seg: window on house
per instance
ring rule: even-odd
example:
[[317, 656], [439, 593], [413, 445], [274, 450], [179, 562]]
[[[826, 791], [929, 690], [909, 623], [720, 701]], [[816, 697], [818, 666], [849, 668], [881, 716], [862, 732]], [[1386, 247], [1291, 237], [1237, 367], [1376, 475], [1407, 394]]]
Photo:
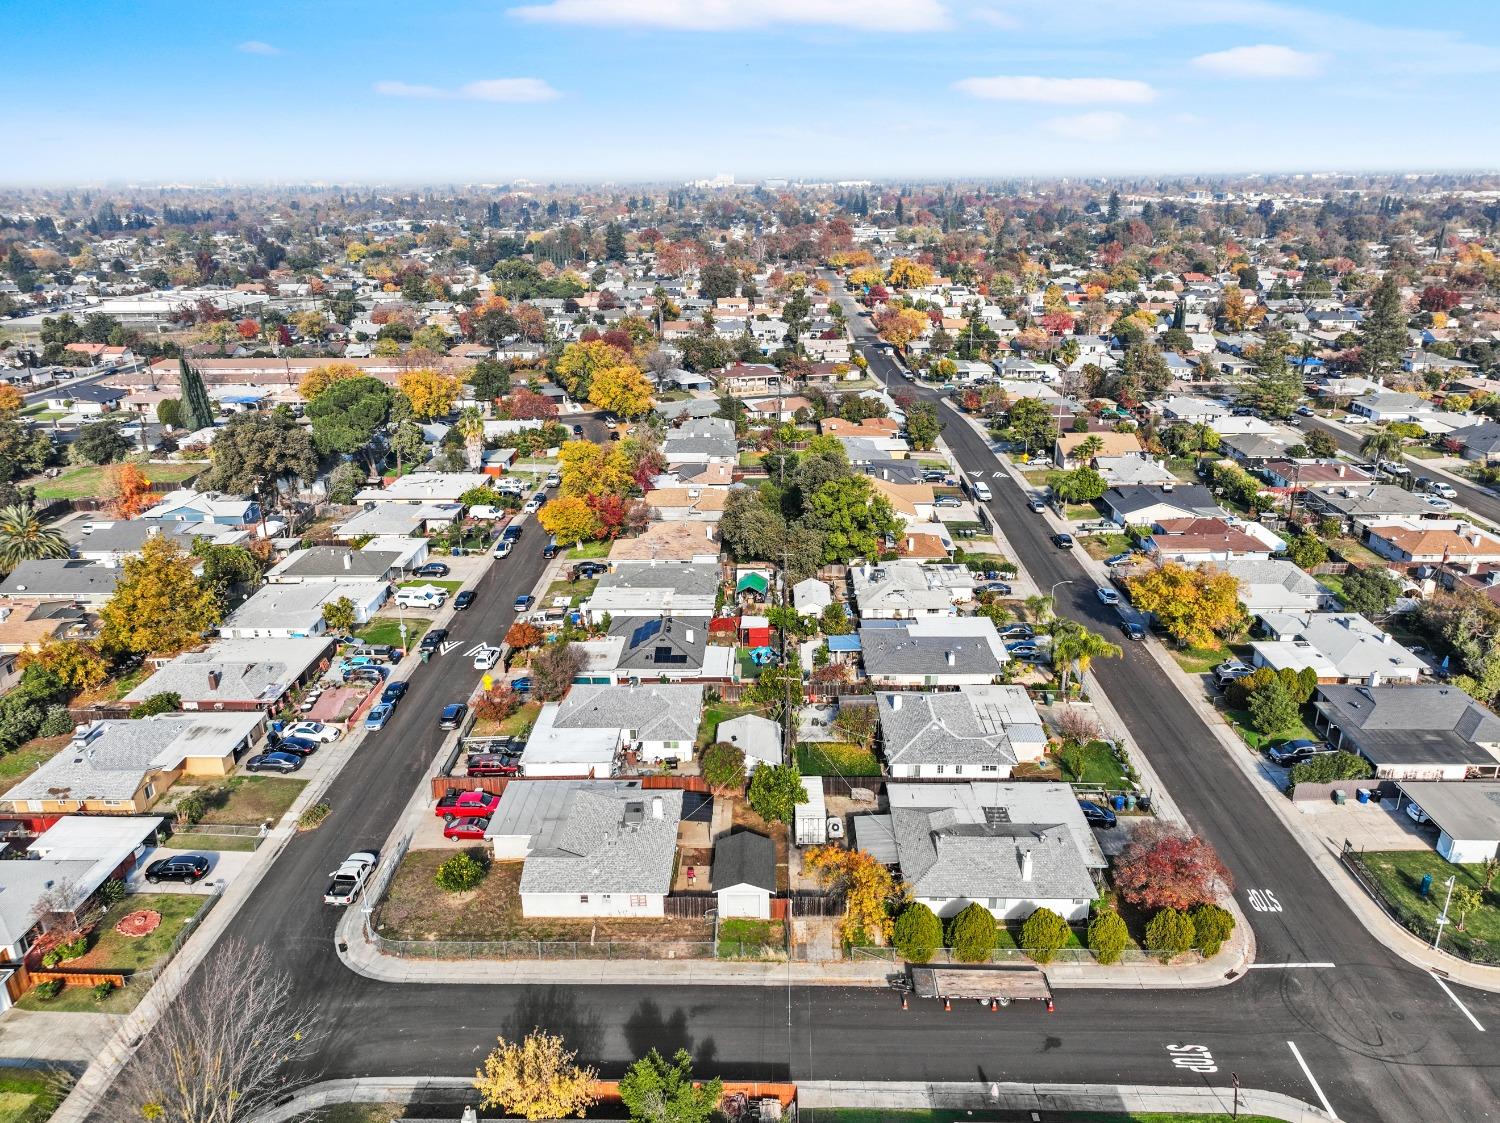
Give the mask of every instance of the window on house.
[[588, 894], [580, 894], [579, 901], [582, 904], [588, 904], [590, 899]]
[[630, 907], [635, 908], [642, 908], [646, 907], [646, 897], [643, 895], [631, 895], [629, 901]]
[[938, 775], [943, 775], [945, 772], [945, 766], [940, 764], [935, 766], [935, 773]]
[[145, 798], [149, 800], [155, 797], [156, 791], [154, 783], [147, 783], [144, 792]]
[[999, 772], [999, 766], [995, 765], [981, 765], [981, 772]]

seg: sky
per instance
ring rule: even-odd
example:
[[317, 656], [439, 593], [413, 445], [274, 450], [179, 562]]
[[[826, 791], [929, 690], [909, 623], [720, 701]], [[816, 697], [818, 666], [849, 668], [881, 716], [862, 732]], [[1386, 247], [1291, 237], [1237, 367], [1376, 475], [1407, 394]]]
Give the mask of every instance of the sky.
[[11, 0], [0, 89], [7, 116], [0, 181], [15, 183], [494, 183], [514, 180], [656, 182], [728, 173], [740, 180], [979, 177], [1366, 170], [1490, 170], [1500, 167], [1500, 23], [1489, 0], [1416, 5], [1398, 0], [1156, 0], [1139, 6], [1115, 0], [472, 0], [203, 3], [199, 0]]

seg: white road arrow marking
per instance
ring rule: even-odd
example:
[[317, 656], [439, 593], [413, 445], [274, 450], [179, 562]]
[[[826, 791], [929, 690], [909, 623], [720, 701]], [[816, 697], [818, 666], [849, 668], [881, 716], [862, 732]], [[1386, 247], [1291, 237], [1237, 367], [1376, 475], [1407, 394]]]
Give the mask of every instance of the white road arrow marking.
[[461, 641], [453, 640], [449, 640], [441, 644], [440, 649], [440, 653], [446, 655], [459, 646]]

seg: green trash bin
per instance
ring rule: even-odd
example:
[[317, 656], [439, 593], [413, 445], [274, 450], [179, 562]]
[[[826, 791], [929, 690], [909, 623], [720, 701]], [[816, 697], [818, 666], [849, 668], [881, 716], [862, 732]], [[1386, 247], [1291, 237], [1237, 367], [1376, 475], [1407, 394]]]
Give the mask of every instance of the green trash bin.
[[1347, 797], [1346, 792], [1341, 789], [1332, 792], [1334, 804], [1340, 806], [1345, 805]]

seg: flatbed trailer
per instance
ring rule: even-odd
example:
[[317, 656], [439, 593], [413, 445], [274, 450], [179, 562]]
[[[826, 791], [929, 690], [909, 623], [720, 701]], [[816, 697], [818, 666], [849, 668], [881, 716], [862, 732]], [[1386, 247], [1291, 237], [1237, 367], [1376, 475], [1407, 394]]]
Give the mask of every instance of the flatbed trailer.
[[950, 966], [910, 965], [908, 978], [897, 988], [909, 990], [918, 997], [940, 999], [950, 1008], [952, 999], [969, 999], [997, 1008], [1018, 1000], [1033, 1000], [1045, 1002], [1049, 1012], [1053, 1009], [1053, 997], [1045, 973], [1036, 966], [1017, 964], [1011, 965]]

